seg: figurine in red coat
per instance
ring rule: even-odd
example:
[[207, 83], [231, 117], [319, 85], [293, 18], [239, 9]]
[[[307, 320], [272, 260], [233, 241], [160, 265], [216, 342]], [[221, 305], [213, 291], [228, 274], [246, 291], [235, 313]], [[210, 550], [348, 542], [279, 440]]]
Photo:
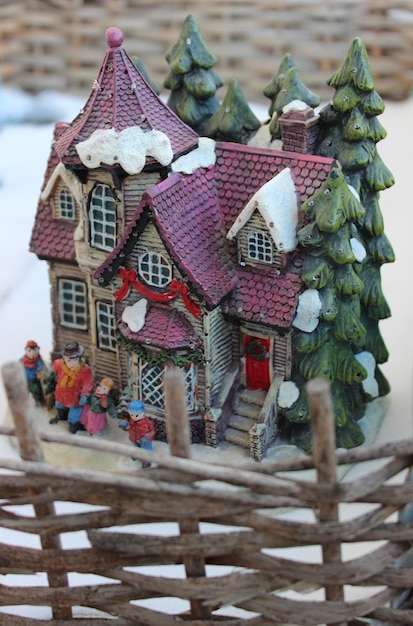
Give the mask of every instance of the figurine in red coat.
[[[129, 440], [136, 446], [148, 450], [152, 450], [152, 442], [156, 433], [154, 425], [151, 419], [145, 416], [145, 410], [144, 403], [140, 400], [132, 400], [128, 408], [128, 416], [127, 420], [123, 420], [118, 423], [119, 427], [129, 432]], [[151, 466], [151, 462], [142, 462], [142, 468], [147, 468]]]
[[55, 374], [57, 379], [55, 390], [55, 404], [57, 411], [57, 415], [48, 422], [54, 425], [60, 421], [68, 421], [68, 428], [70, 433], [75, 433], [79, 430], [85, 430], [80, 421], [83, 406], [86, 402], [88, 397], [92, 392], [94, 385], [94, 380], [92, 370], [82, 359], [84, 348], [77, 342], [69, 342], [64, 347], [62, 354], [62, 358], [54, 361], [52, 365], [52, 370]]

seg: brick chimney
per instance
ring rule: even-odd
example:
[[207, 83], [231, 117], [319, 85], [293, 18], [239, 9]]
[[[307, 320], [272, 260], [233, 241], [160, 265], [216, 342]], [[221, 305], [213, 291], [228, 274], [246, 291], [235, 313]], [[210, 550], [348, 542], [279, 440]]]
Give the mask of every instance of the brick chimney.
[[296, 100], [284, 107], [283, 112], [278, 121], [281, 128], [283, 147], [283, 151], [297, 152], [307, 154], [312, 154], [317, 136], [319, 116], [315, 113], [313, 109], [301, 101]]

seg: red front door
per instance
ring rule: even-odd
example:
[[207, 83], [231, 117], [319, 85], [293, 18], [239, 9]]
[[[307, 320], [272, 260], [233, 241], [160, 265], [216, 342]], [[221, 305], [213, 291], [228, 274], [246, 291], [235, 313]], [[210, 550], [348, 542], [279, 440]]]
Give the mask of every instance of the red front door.
[[252, 390], [257, 389], [262, 389], [267, 390], [270, 385], [270, 340], [265, 338], [250, 336], [245, 336], [245, 351], [246, 373], [246, 384], [247, 388]]

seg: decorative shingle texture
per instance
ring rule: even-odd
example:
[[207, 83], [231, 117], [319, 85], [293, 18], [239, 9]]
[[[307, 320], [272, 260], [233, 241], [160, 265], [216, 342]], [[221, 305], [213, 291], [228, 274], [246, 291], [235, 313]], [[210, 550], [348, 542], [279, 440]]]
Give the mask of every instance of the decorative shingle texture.
[[[225, 232], [222, 223], [214, 179], [214, 168], [208, 170], [199, 169], [189, 176], [174, 174], [143, 194], [141, 202], [121, 241], [95, 273], [95, 279], [104, 276], [106, 283], [120, 264], [118, 258], [120, 252], [125, 251], [133, 234], [136, 230], [144, 209], [150, 209], [157, 229], [171, 257], [181, 272], [187, 279], [189, 288], [195, 290], [199, 298], [205, 301], [206, 307], [214, 307], [237, 285], [237, 276], [235, 266], [228, 253]], [[123, 257], [122, 262], [127, 265], [127, 261]]]
[[295, 314], [298, 302], [298, 296], [302, 288], [302, 281], [298, 274], [291, 272], [278, 276], [273, 273], [266, 273], [261, 270], [250, 267], [240, 267], [238, 271], [239, 284], [234, 291], [224, 302], [222, 306], [223, 312], [230, 317], [263, 325], [286, 328], [290, 326]]
[[[39, 258], [62, 260], [70, 262], [75, 262], [74, 233], [79, 221], [64, 219], [56, 219], [53, 214], [53, 209], [49, 200], [39, 200], [39, 202], [29, 247], [30, 251], [38, 255]], [[44, 189], [59, 160], [53, 145], [51, 151], [47, 165], [42, 190]], [[55, 128], [55, 138], [57, 138], [62, 131], [61, 125], [57, 124]]]
[[[144, 131], [155, 129], [164, 132], [170, 140], [173, 152], [175, 157], [196, 147], [198, 143], [198, 135], [176, 116], [151, 88], [122, 47], [109, 47], [105, 55], [103, 64], [93, 89], [83, 109], [71, 124], [67, 124], [65, 131], [56, 142], [56, 152], [63, 163], [70, 165], [81, 165], [80, 160], [75, 149], [77, 143], [87, 140], [96, 129], [114, 129], [119, 132], [131, 126], [138, 126]], [[153, 157], [148, 157], [146, 163], [155, 163]]]
[[299, 206], [318, 189], [326, 178], [332, 166], [332, 159], [311, 155], [250, 147], [238, 144], [228, 143], [216, 143], [216, 174], [215, 178], [225, 227], [228, 231], [245, 205], [257, 191], [263, 185], [270, 180], [286, 167], [290, 167], [298, 195]]
[[193, 328], [185, 316], [172, 306], [149, 303], [144, 326], [139, 332], [132, 332], [127, 325], [122, 321], [118, 321], [118, 328], [126, 340], [130, 340], [141, 344], [153, 346], [167, 350], [182, 349], [189, 349], [193, 350], [201, 346], [200, 340], [195, 333]]
[[237, 284], [236, 270], [227, 250], [226, 232], [223, 227], [214, 179], [215, 169], [199, 169], [189, 176], [174, 175], [145, 194], [151, 197], [154, 217], [161, 236], [172, 258], [188, 280], [188, 285], [193, 288], [208, 306], [216, 306]]

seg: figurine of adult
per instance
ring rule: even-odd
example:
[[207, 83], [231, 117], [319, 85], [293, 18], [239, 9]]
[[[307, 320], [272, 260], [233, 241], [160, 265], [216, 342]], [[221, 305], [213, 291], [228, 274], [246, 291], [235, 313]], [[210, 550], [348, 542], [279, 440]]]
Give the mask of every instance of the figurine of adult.
[[49, 421], [50, 424], [55, 424], [61, 421], [68, 421], [68, 429], [70, 433], [74, 434], [79, 430], [85, 430], [80, 421], [82, 409], [86, 402], [88, 397], [93, 392], [94, 380], [92, 370], [85, 362], [82, 358], [84, 351], [84, 347], [74, 340], [73, 342], [66, 343], [61, 353], [62, 358], [55, 360], [52, 365], [52, 370], [55, 374], [57, 379], [55, 390], [55, 405], [57, 412], [56, 416]]
[[[126, 420], [121, 420], [118, 424], [119, 427], [128, 432], [130, 441], [137, 447], [152, 451], [152, 442], [156, 434], [155, 427], [151, 419], [145, 415], [145, 408], [144, 403], [140, 400], [132, 400], [128, 408], [128, 416]], [[142, 468], [149, 468], [152, 464], [145, 460], [142, 464]]]
[[47, 372], [47, 368], [43, 360], [40, 355], [40, 348], [36, 341], [32, 340], [27, 340], [24, 351], [25, 353], [21, 360], [25, 370], [29, 391], [35, 401], [36, 406], [42, 406], [44, 403], [44, 396], [41, 381], [41, 376]]
[[88, 397], [81, 413], [81, 423], [90, 435], [96, 437], [102, 436], [107, 424], [107, 413], [112, 418], [116, 418], [116, 407], [113, 398], [109, 395], [114, 383], [110, 378], [103, 378], [97, 386], [93, 393]]

